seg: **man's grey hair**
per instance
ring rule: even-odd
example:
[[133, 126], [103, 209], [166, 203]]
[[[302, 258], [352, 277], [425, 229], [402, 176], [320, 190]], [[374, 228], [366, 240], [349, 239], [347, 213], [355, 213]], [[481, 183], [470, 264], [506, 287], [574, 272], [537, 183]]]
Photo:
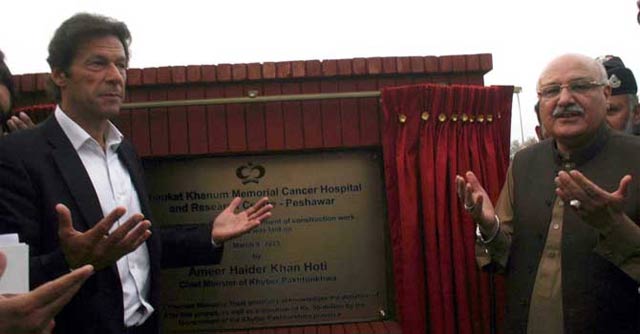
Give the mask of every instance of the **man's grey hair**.
[[[575, 57], [576, 59], [580, 59], [580, 57], [583, 61], [590, 62], [594, 66], [596, 66], [598, 74], [597, 73], [598, 78], [594, 78], [597, 82], [602, 83], [608, 86], [611, 86], [608, 79], [607, 72], [603, 64], [590, 57], [584, 55], [578, 54], [567, 54], [562, 57], [569, 56]], [[536, 85], [536, 90], [539, 91], [540, 89], [540, 75]], [[548, 70], [549, 63], [542, 72], [543, 73]], [[557, 57], [554, 61], [558, 59], [561, 57]]]
[[606, 85], [610, 85], [609, 79], [604, 64], [600, 62], [596, 62], [598, 65], [600, 74], [600, 78], [599, 81], [606, 84]]

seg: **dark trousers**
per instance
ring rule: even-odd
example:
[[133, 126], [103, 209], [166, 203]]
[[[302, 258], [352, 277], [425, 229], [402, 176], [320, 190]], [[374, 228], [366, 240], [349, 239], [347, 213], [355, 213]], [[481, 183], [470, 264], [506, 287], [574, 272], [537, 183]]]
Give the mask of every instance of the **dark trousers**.
[[154, 331], [154, 327], [152, 324], [153, 322], [151, 318], [150, 318], [141, 325], [140, 326], [130, 327], [125, 328], [125, 332], [122, 334], [158, 334]]

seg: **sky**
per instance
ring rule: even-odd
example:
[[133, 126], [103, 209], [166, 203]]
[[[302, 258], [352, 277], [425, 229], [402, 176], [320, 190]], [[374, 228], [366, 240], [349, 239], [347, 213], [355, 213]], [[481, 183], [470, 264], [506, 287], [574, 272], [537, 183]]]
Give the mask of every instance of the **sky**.
[[493, 69], [485, 75], [485, 85], [512, 85], [522, 87], [522, 93], [514, 95], [511, 140], [535, 136], [534, 127], [537, 123], [533, 109], [536, 98], [536, 81], [544, 66], [555, 57], [567, 53], [580, 53], [594, 57], [609, 54], [619, 56], [640, 80], [640, 26], [636, 21], [637, 11], [636, 0], [424, 0], [420, 1], [408, 0], [330, 0], [316, 1], [292, 0], [212, 0], [208, 1], [120, 0], [14, 0], [4, 5], [0, 28], [0, 45], [14, 74], [49, 72], [46, 60], [49, 40], [60, 23], [77, 12], [97, 13], [113, 17], [126, 22], [133, 36], [130, 67], [137, 68], [167, 66], [370, 57], [447, 55], [489, 53], [493, 54]]

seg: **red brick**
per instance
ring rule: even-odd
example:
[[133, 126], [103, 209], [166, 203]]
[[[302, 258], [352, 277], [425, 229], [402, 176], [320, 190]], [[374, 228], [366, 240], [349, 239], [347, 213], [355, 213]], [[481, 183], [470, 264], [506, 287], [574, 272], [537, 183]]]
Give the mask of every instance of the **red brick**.
[[351, 76], [352, 74], [352, 60], [350, 59], [339, 59], [338, 61], [337, 59], [338, 74], [340, 75], [347, 76]]
[[354, 58], [353, 61], [353, 74], [356, 75], [362, 75], [367, 74], [367, 68], [366, 59], [364, 58]]
[[[130, 102], [144, 102], [149, 101], [149, 94], [147, 90], [143, 88], [135, 88], [128, 92], [128, 97], [130, 98]], [[144, 109], [134, 109], [136, 113], [140, 110], [146, 110]]]
[[438, 73], [439, 71], [439, 65], [438, 57], [434, 56], [426, 56], [428, 57], [424, 57], [425, 71], [427, 73]]
[[[260, 152], [266, 150], [266, 125], [265, 121], [264, 104], [250, 103], [245, 106], [246, 125], [247, 129], [246, 133], [247, 147], [249, 151]], [[263, 95], [262, 90], [262, 85], [259, 83], [250, 83], [243, 86], [244, 96], [248, 96], [250, 91], [256, 91], [259, 96]]]
[[414, 84], [413, 78], [412, 78], [404, 76], [400, 77], [397, 77], [395, 80], [395, 85], [398, 86], [410, 85]]
[[[323, 143], [322, 136], [322, 119], [320, 103], [319, 101], [304, 101], [302, 104], [304, 138], [305, 148], [309, 149], [314, 148], [321, 148]], [[318, 81], [306, 80], [301, 83], [302, 88], [301, 92], [304, 94], [313, 94], [320, 93], [320, 84]]]
[[144, 68], [142, 72], [142, 81], [144, 85], [153, 85], [157, 83], [157, 69], [155, 68]]
[[306, 71], [307, 77], [318, 77], [322, 75], [322, 63], [318, 60], [311, 60], [305, 62], [306, 66]]
[[372, 327], [372, 333], [375, 334], [387, 334], [387, 330], [383, 322], [378, 321], [376, 322], [372, 322], [368, 324]]
[[205, 82], [216, 82], [216, 66], [214, 65], [203, 65], [201, 69], [202, 69], [202, 80]]
[[[341, 135], [342, 133], [340, 115], [340, 103], [336, 100], [323, 100], [321, 103], [322, 125], [323, 135], [323, 144], [325, 148], [330, 147], [338, 147], [342, 145], [342, 139]], [[338, 85], [337, 80], [323, 80], [321, 83], [321, 93], [333, 93], [338, 91]]]
[[344, 326], [341, 324], [335, 324], [331, 325], [331, 333], [334, 334], [345, 334], [346, 332]]
[[485, 73], [490, 71], [493, 67], [492, 60], [492, 54], [481, 54], [479, 55], [480, 59], [480, 67], [481, 71]]
[[442, 73], [449, 73], [453, 71], [453, 60], [452, 56], [443, 56], [439, 57], [439, 72]]
[[[275, 329], [271, 328], [265, 328], [261, 329], [257, 329], [255, 334], [276, 334]], [[254, 333], [250, 333], [248, 334], [252, 334]]]
[[472, 85], [477, 85], [481, 86], [484, 85], [483, 76], [480, 74], [477, 74], [473, 75], [468, 75], [467, 78], [467, 84]]
[[317, 331], [318, 334], [332, 334], [331, 330], [331, 326], [329, 325], [321, 325], [323, 326], [318, 326]]
[[187, 72], [187, 81], [190, 82], [202, 82], [201, 66], [197, 65], [189, 65], [186, 70]]
[[306, 75], [305, 62], [303, 61], [295, 61], [293, 62], [292, 63], [292, 74], [294, 78], [298, 78], [305, 77]]
[[335, 76], [337, 73], [337, 61], [335, 60], [323, 60], [322, 63], [322, 72], [323, 76], [328, 77]]
[[378, 88], [381, 90], [383, 88], [387, 87], [396, 86], [396, 79], [391, 77], [385, 77], [387, 78], [382, 78], [378, 80]]
[[175, 67], [171, 67], [172, 79], [172, 80], [174, 84], [179, 83], [185, 83], [186, 81], [186, 67], [184, 66], [173, 66]]
[[357, 323], [356, 325], [360, 333], [370, 333], [372, 334], [374, 330], [370, 324], [365, 322], [359, 322], [361, 323]]
[[23, 74], [20, 79], [21, 84], [20, 82], [21, 91], [24, 92], [31, 92], [35, 90], [36, 84], [35, 75], [33, 74]]
[[[225, 105], [207, 105], [207, 127], [209, 134], [209, 153], [222, 153], [228, 151], [228, 142]], [[224, 92], [221, 85], [209, 85], [206, 89], [205, 94], [206, 98], [219, 98], [224, 97]]]
[[219, 64], [217, 67], [217, 80], [222, 82], [231, 81], [232, 79], [232, 65], [230, 64]]
[[452, 62], [452, 71], [457, 73], [462, 72], [466, 72], [466, 56], [464, 55], [454, 55], [456, 56], [451, 56]]
[[21, 90], [20, 81], [21, 83], [21, 76], [19, 75], [13, 75], [12, 78], [13, 83], [15, 91], [18, 92], [22, 91]]
[[258, 80], [262, 79], [262, 67], [260, 63], [250, 63], [252, 64], [247, 64], [247, 68], [248, 78], [250, 80]]
[[[294, 101], [294, 102], [282, 102], [282, 108], [284, 120], [285, 140], [285, 149], [300, 149], [304, 148], [304, 138], [301, 102]], [[287, 82], [282, 84], [282, 94], [289, 95], [300, 94], [301, 88], [299, 83], [295, 82]]]
[[441, 85], [447, 85], [451, 84], [451, 76], [447, 74], [437, 74], [429, 77], [429, 82], [434, 84]]
[[411, 58], [409, 57], [398, 57], [397, 60], [397, 73], [411, 73]]
[[424, 59], [423, 57], [410, 57], [411, 67], [411, 72], [416, 73], [423, 73], [425, 72], [425, 68]]
[[[247, 148], [246, 125], [245, 107], [240, 104], [231, 104], [226, 106], [227, 114], [227, 122], [229, 150], [233, 152], [245, 151]], [[238, 97], [243, 95], [243, 90], [241, 84], [226, 85], [224, 89], [226, 97]]]
[[[167, 109], [169, 132], [169, 154], [189, 154], [188, 137], [188, 124], [186, 107], [182, 106], [180, 107], [171, 107]], [[186, 96], [186, 91], [185, 87], [173, 87], [168, 90], [168, 100], [184, 100]]]
[[127, 86], [138, 86], [142, 84], [142, 71], [139, 69], [128, 69], [126, 73], [127, 75]]
[[167, 99], [167, 90], [163, 88], [154, 88], [149, 90], [149, 101], [166, 101]]
[[382, 59], [378, 57], [373, 57], [375, 58], [367, 58], [367, 66], [368, 74], [378, 74], [382, 73]]
[[[358, 100], [353, 98], [339, 99], [340, 111], [340, 117], [343, 141], [343, 145], [350, 147], [358, 146], [360, 137], [360, 122], [358, 107]], [[353, 92], [357, 90], [357, 81], [354, 79], [347, 79], [338, 81], [338, 92]]]
[[[200, 106], [191, 106], [187, 107], [188, 140], [189, 144], [189, 153], [194, 154], [203, 154], [208, 152], [208, 137], [206, 111], [206, 106], [198, 105]], [[194, 99], [203, 99], [205, 94], [204, 89], [201, 85], [197, 87], [190, 87], [187, 91], [187, 99], [191, 100]]]
[[[131, 112], [131, 128], [135, 130], [130, 135], [131, 140], [140, 156], [147, 156], [151, 154], [151, 143], [149, 116], [149, 111], [146, 109], [138, 109]], [[148, 91], [142, 88], [132, 89], [129, 95], [131, 102], [143, 102], [148, 101]]]
[[233, 81], [243, 81], [247, 79], [247, 71], [246, 64], [236, 64], [232, 65], [232, 77]]
[[401, 334], [402, 332], [400, 325], [397, 322], [393, 321], [384, 321], [384, 324], [387, 329], [389, 334]]
[[[270, 102], [265, 104], [265, 122], [266, 126], [267, 148], [270, 150], [282, 150], [285, 148], [284, 127], [284, 122], [281, 102]], [[264, 83], [264, 95], [269, 96], [282, 94], [281, 84], [280, 84], [275, 81]]]
[[386, 74], [393, 74], [397, 73], [396, 62], [397, 64], [397, 58], [395, 57], [386, 57], [382, 58], [382, 72]]
[[262, 71], [264, 79], [275, 79], [276, 77], [276, 64], [273, 62], [264, 62], [262, 66]]
[[[379, 145], [380, 141], [380, 109], [378, 99], [376, 96], [371, 98], [366, 98], [358, 99], [358, 108], [360, 112], [359, 126], [360, 132], [360, 144], [367, 146]], [[377, 80], [371, 77], [367, 79], [358, 80], [358, 91], [374, 91], [378, 90], [377, 85]]]
[[276, 65], [276, 74], [277, 78], [290, 78], [291, 76], [291, 63], [289, 62], [277, 62]]
[[171, 82], [171, 71], [170, 67], [159, 67], [157, 70], [157, 83], [160, 84], [170, 84]]
[[460, 73], [458, 74], [453, 74], [449, 76], [449, 83], [452, 84], [467, 84], [468, 82], [467, 77], [464, 73]]
[[466, 58], [466, 68], [467, 72], [476, 72], [480, 71], [480, 59], [479, 55], [467, 55]]
[[36, 83], [36, 87], [38, 91], [42, 91], [46, 90], [47, 82], [49, 80], [50, 74], [48, 73], [39, 73], [37, 74]]
[[359, 329], [356, 323], [346, 323], [342, 325], [344, 325], [344, 329], [346, 334], [364, 334]]

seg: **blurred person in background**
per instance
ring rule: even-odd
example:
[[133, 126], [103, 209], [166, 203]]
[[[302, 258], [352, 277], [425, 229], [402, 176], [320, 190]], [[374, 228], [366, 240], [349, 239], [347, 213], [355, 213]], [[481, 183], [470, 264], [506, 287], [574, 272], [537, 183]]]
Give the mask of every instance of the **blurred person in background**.
[[596, 59], [605, 67], [612, 93], [608, 100], [607, 121], [612, 128], [630, 134], [634, 134], [634, 128], [640, 124], [640, 108], [638, 103], [637, 88], [636, 80], [632, 71], [624, 65], [623, 61], [619, 57], [608, 55]]
[[0, 127], [1, 125], [0, 136], [21, 129], [31, 128], [35, 125], [26, 113], [22, 112], [17, 115], [12, 114], [15, 98], [15, 90], [11, 73], [5, 62], [5, 58], [4, 54], [0, 49]]

